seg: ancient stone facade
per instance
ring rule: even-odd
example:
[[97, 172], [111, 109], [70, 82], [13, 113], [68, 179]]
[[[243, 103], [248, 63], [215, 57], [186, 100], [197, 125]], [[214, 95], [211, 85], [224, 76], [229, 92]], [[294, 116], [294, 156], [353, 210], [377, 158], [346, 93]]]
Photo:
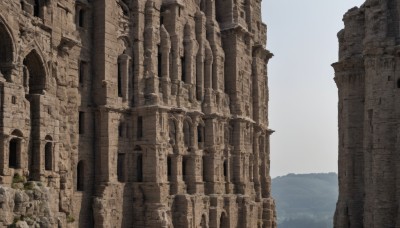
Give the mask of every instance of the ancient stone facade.
[[266, 27], [261, 20], [261, 0], [1, 0], [0, 5], [0, 184], [0, 225], [55, 227], [216, 227], [276, 227], [274, 202], [270, 194], [269, 159], [269, 137], [272, 131], [268, 129], [268, 87], [266, 65], [272, 54], [266, 50]]
[[339, 196], [335, 216], [335, 227], [400, 227], [400, 127], [400, 35], [399, 31], [400, 1], [392, 0], [368, 0], [359, 8], [354, 8], [348, 11], [344, 17], [345, 29], [338, 34], [340, 44], [339, 61], [333, 65], [335, 72], [335, 80], [339, 90]]

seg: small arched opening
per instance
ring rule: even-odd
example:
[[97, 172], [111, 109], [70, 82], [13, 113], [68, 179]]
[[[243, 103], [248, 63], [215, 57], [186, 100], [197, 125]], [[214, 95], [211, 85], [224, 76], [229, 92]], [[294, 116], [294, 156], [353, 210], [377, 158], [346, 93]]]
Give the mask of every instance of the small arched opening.
[[14, 138], [10, 140], [9, 147], [9, 168], [20, 168], [18, 163], [18, 149], [20, 142], [21, 141], [17, 138]]
[[13, 168], [16, 169], [21, 168], [21, 144], [23, 135], [22, 134], [19, 130], [15, 130], [11, 133], [11, 137], [12, 137], [9, 143], [9, 160], [8, 164], [9, 168]]
[[229, 220], [227, 214], [226, 216], [226, 212], [222, 212], [221, 214], [220, 221], [220, 228], [227, 228], [231, 227], [229, 225]]
[[82, 160], [78, 162], [77, 169], [77, 191], [84, 191], [84, 180], [85, 172], [84, 161]]

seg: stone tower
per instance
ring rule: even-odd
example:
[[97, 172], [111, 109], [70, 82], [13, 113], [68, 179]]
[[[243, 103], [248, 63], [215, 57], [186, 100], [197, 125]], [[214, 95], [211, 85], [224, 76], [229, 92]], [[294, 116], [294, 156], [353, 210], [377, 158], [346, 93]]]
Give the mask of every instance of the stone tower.
[[271, 228], [276, 227], [274, 202], [270, 194], [269, 153], [268, 102], [267, 62], [273, 55], [265, 49], [266, 27], [261, 20], [261, 0], [8, 0], [2, 0], [0, 4], [0, 132], [0, 203], [8, 206], [0, 208], [0, 226], [15, 223], [38, 224], [42, 227], [165, 227], [200, 227], [204, 228], [255, 227]]
[[345, 28], [338, 35], [340, 45], [339, 56], [339, 62], [333, 64], [335, 71], [335, 80], [339, 90], [339, 196], [335, 216], [335, 227], [339, 228], [358, 227], [400, 227], [400, 155], [400, 51], [399, 47], [400, 41], [399, 25], [400, 11], [400, 1], [392, 0], [381, 1], [377, 0], [368, 0], [359, 8], [354, 8], [348, 11], [344, 17]]

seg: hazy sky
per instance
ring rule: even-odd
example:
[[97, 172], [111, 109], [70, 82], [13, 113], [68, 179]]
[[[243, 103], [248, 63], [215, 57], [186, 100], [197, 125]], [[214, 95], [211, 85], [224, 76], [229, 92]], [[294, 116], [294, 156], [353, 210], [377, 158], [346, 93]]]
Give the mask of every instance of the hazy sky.
[[292, 173], [327, 172], [337, 172], [337, 150], [338, 146], [337, 127], [337, 89], [333, 79], [334, 71], [330, 65], [337, 61], [338, 46], [337, 33], [343, 26], [342, 17], [347, 10], [355, 6], [359, 6], [365, 1], [359, 0], [263, 0], [263, 19], [268, 25], [268, 49], [275, 55], [269, 63], [270, 112], [270, 128], [276, 131], [271, 137], [271, 176], [274, 177]]

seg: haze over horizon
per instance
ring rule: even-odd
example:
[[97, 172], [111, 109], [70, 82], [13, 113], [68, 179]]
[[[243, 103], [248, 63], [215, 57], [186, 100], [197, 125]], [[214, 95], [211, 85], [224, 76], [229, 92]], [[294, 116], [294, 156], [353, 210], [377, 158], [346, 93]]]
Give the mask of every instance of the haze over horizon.
[[338, 145], [337, 126], [337, 89], [333, 79], [335, 75], [331, 64], [338, 60], [338, 45], [337, 34], [344, 26], [342, 20], [343, 14], [355, 6], [359, 6], [365, 1], [359, 0], [306, 0], [302, 1], [284, 0], [264, 0], [262, 4], [263, 18], [268, 27], [268, 42], [267, 47], [274, 55], [268, 65], [269, 86], [270, 94], [269, 112], [270, 128], [276, 131], [271, 137], [271, 177], [281, 176], [290, 173], [308, 173], [337, 172]]

